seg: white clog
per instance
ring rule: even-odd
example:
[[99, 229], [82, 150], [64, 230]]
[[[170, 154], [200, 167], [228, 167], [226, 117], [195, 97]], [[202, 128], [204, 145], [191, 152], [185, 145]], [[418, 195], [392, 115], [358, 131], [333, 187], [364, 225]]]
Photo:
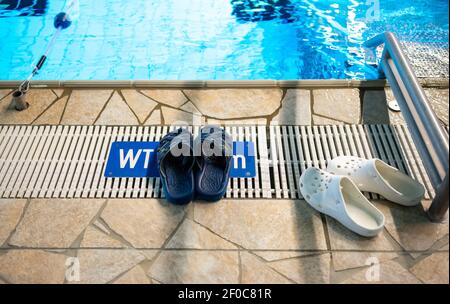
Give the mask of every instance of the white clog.
[[419, 183], [397, 169], [388, 165], [379, 159], [366, 160], [361, 158], [355, 157], [344, 156], [333, 159], [327, 166], [327, 171], [333, 174], [346, 176], [354, 182], [360, 190], [379, 194], [388, 200], [404, 206], [415, 206], [419, 204], [423, 198], [425, 193], [424, 187]]
[[305, 200], [316, 210], [333, 218], [352, 231], [362, 236], [369, 237], [373, 237], [380, 233], [384, 226], [385, 222], [384, 215], [372, 204], [367, 199], [358, 189], [356, 186], [348, 177], [335, 175], [326, 172], [316, 168], [310, 168], [300, 177], [300, 190]]

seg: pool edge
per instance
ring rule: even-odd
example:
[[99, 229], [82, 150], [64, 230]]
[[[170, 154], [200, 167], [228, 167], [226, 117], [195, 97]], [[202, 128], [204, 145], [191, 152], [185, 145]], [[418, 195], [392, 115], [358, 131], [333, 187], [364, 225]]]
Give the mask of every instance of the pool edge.
[[[32, 88], [204, 88], [274, 88], [278, 87], [283, 88], [381, 88], [390, 86], [386, 80], [283, 80], [279, 81], [275, 80], [263, 80], [225, 81], [219, 80], [197, 81], [170, 81], [148, 80], [124, 80], [102, 81], [85, 81], [72, 80], [68, 81], [32, 81]], [[418, 79], [423, 87], [440, 87], [449, 88], [449, 79], [443, 78], [423, 78]], [[0, 88], [14, 88], [19, 86], [22, 81], [0, 81]]]

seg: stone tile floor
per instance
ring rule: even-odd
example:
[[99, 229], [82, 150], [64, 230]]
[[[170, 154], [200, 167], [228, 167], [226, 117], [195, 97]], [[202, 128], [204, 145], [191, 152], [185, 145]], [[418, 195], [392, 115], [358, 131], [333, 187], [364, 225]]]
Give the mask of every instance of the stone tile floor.
[[[386, 214], [386, 228], [378, 237], [371, 239], [362, 238], [346, 230], [335, 221], [317, 213], [302, 201], [278, 200], [224, 200], [216, 204], [197, 202], [184, 207], [172, 206], [161, 200], [10, 200], [0, 199], [0, 283], [204, 283], [449, 283], [449, 223], [433, 224], [427, 220], [423, 207], [406, 208], [382, 201], [373, 202]], [[327, 124], [360, 123], [402, 123], [401, 115], [387, 112], [386, 99], [394, 98], [389, 90], [330, 89], [296, 90], [267, 89], [167, 90], [120, 90], [36, 89], [29, 92], [30, 109], [20, 113], [10, 109], [10, 90], [0, 90], [0, 124], [76, 124], [141, 125], [170, 124], [182, 120], [192, 123]], [[448, 91], [444, 89], [426, 89], [432, 104], [441, 120], [448, 125]], [[380, 277], [371, 277], [375, 269], [370, 264], [379, 261]]]
[[[386, 102], [394, 99], [391, 89], [354, 89], [350, 88], [336, 89], [269, 89], [137, 89], [34, 89], [29, 92], [27, 98], [31, 106], [27, 111], [17, 112], [10, 106], [9, 89], [0, 89], [0, 124], [26, 124], [43, 125], [47, 124], [82, 125], [168, 125], [183, 121], [192, 124], [212, 123], [217, 124], [256, 124], [305, 125], [375, 123], [404, 123], [401, 114], [387, 111]], [[448, 88], [429, 88], [424, 90], [440, 120], [448, 126], [448, 111], [449, 97]]]

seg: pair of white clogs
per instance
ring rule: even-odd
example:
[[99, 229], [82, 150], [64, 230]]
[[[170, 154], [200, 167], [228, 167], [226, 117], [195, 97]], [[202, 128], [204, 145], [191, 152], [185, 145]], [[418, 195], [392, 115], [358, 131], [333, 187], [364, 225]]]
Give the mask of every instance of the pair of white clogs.
[[315, 168], [310, 168], [300, 177], [300, 190], [304, 198], [314, 209], [335, 219], [349, 229], [358, 234], [367, 237], [373, 237], [380, 233], [385, 224], [384, 216], [360, 191], [365, 191], [379, 194], [388, 200], [404, 206], [415, 206], [419, 204], [424, 196], [425, 190], [422, 185], [397, 169], [377, 159], [367, 160], [355, 157], [344, 156], [332, 160], [328, 165], [326, 171]]

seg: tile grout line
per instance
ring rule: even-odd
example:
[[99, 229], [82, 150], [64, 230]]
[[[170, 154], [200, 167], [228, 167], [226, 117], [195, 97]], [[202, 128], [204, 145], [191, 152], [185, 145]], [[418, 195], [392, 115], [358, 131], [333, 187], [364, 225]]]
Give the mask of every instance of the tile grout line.
[[17, 223], [13, 230], [10, 233], [10, 234], [3, 244], [0, 245], [0, 250], [4, 249], [8, 249], [10, 245], [9, 243], [11, 240], [14, 234], [16, 233], [17, 229], [21, 223], [24, 218], [27, 211], [31, 203], [31, 199], [27, 199], [21, 214]]
[[0, 99], [0, 103], [14, 92], [16, 90], [11, 89], [11, 91], [6, 94], [6, 95], [1, 98]]
[[[117, 276], [110, 280], [105, 283], [106, 284], [112, 284], [124, 276], [130, 271], [136, 267], [140, 267], [140, 263], [138, 263], [133, 266], [132, 266], [128, 269], [127, 269], [123, 272], [117, 275]], [[144, 257], [145, 259], [145, 256]]]
[[214, 231], [208, 227], [202, 224], [196, 220], [194, 219], [192, 219], [192, 221], [208, 231], [213, 234], [225, 241], [231, 244], [237, 248], [238, 249], [242, 248], [240, 249], [249, 250], [242, 246], [232, 241], [225, 238]]
[[[179, 107], [178, 108], [172, 105], [167, 104], [163, 102], [157, 100], [149, 96], [140, 90], [136, 90], [138, 93], [143, 95], [149, 99], [155, 102], [162, 107], [167, 107], [175, 110], [179, 110], [182, 105]], [[182, 110], [181, 110], [181, 111], [186, 112]]]
[[93, 216], [91, 220], [86, 226], [83, 230], [75, 239], [72, 243], [71, 246], [71, 248], [81, 248], [81, 244], [84, 238], [86, 230], [88, 229], [88, 227], [92, 226], [95, 221], [97, 218], [103, 211], [106, 207], [108, 201], [106, 198], [103, 203], [100, 207], [97, 213]]
[[[42, 116], [54, 105], [63, 98], [56, 97], [45, 109], [33, 119], [29, 125], [33, 125], [33, 123], [34, 123]], [[52, 94], [54, 94], [53, 92], [52, 90]], [[54, 95], [56, 96], [56, 94]], [[32, 106], [31, 104], [30, 106]]]
[[229, 252], [246, 251], [250, 253], [259, 252], [267, 252], [271, 253], [274, 252], [285, 253], [289, 252], [294, 253], [310, 253], [309, 255], [278, 259], [271, 261], [266, 261], [270, 263], [271, 262], [315, 256], [330, 253], [358, 253], [362, 254], [367, 253], [394, 253], [408, 256], [412, 253], [418, 253], [427, 254], [427, 256], [434, 254], [449, 254], [448, 250], [443, 251], [439, 250], [431, 252], [427, 251], [393, 251], [371, 250], [362, 251], [360, 250], [343, 250], [345, 249], [337, 250], [301, 250], [277, 249], [279, 250], [271, 249], [247, 249], [240, 246], [240, 248], [232, 249], [218, 249], [206, 248], [202, 249], [190, 248], [154, 248], [124, 247], [120, 248], [98, 247], [73, 248], [47, 247], [20, 247], [0, 248], [0, 252], [28, 250], [41, 251], [49, 251], [53, 252], [60, 251], [60, 253], [66, 255], [63, 251], [74, 250], [80, 250], [84, 251], [93, 250], [108, 250], [125, 251], [129, 250], [146, 251], [156, 251], [158, 250], [166, 252], [177, 251], [187, 251], [210, 252], [221, 252], [219, 251]]
[[364, 98], [366, 90], [364, 89], [359, 89], [361, 88], [357, 89], [359, 94], [360, 104], [360, 111], [359, 115], [358, 124], [361, 124], [363, 122], [364, 116], [363, 118], [364, 112]]
[[289, 89], [283, 88], [281, 88], [282, 94], [281, 98], [279, 102], [280, 105], [279, 106], [272, 114], [266, 116], [260, 117], [262, 118], [266, 118], [267, 120], [267, 126], [269, 126], [271, 125], [274, 118], [279, 114], [283, 107], [283, 102], [286, 96]]
[[58, 125], [61, 125], [67, 109], [70, 99], [71, 99], [73, 90], [71, 89], [65, 89], [63, 94], [62, 96], [63, 98], [66, 93], [68, 90], [67, 99], [67, 100], [63, 109], [63, 111], [59, 120]]
[[327, 248], [327, 250], [331, 252], [332, 250], [331, 245], [331, 241], [329, 233], [328, 224], [326, 215], [325, 215], [321, 213], [322, 214], [320, 214], [323, 227], [324, 231], [325, 240]]
[[161, 124], [163, 121], [161, 117], [162, 115], [161, 108], [161, 104], [157, 103], [157, 104], [153, 110], [151, 111], [150, 112], [147, 116], [148, 117], [145, 117], [144, 121], [141, 125], [142, 127], [149, 126], [145, 124], [147, 123], [147, 122], [154, 113], [158, 110], [160, 111], [160, 118]]
[[119, 96], [126, 105], [127, 105], [128, 109], [132, 112], [135, 117], [137, 121], [139, 126], [142, 126], [143, 124], [143, 122], [141, 122], [138, 116], [129, 104], [122, 92], [122, 90], [117, 90]]
[[56, 97], [58, 99], [61, 97], [57, 95], [54, 91], [54, 89], [50, 89], [50, 90]]
[[186, 210], [184, 215], [183, 217], [175, 228], [172, 232], [166, 239], [161, 246], [161, 248], [157, 250], [157, 252], [150, 262], [149, 263], [148, 269], [146, 274], [151, 274], [151, 268], [152, 268], [154, 264], [165, 250], [167, 245], [179, 229], [186, 219], [188, 214], [188, 211]]
[[112, 92], [108, 99], [106, 101], [103, 106], [100, 110], [97, 116], [94, 120], [91, 125], [95, 125], [108, 105], [110, 101], [114, 95], [116, 91], [117, 90], [112, 90]]
[[[133, 249], [137, 250], [125, 237], [118, 233], [113, 229], [110, 226], [101, 216], [101, 214], [99, 214], [98, 218], [95, 219], [100, 222], [109, 231], [110, 235], [106, 235], [109, 237], [119, 242], [126, 247], [120, 248], [125, 250], [128, 249]], [[106, 209], [109, 199], [108, 199], [101, 213], [102, 213], [104, 209]], [[96, 222], [94, 221], [92, 225], [93, 226], [97, 227], [94, 223]], [[107, 249], [112, 249], [110, 248], [104, 248]], [[81, 248], [84, 249], [86, 248]]]
[[345, 121], [333, 118], [320, 114], [313, 113], [314, 116], [319, 116], [317, 117], [325, 118], [330, 120], [339, 122], [349, 125], [354, 125], [354, 123], [345, 122]]
[[[67, 255], [67, 251], [74, 250], [80, 250], [84, 251], [95, 250], [100, 250], [109, 251], [107, 250], [122, 251], [132, 250], [141, 251], [160, 251], [164, 252], [179, 251], [217, 252], [234, 252], [243, 251], [259, 256], [254, 252], [276, 252], [285, 253], [289, 252], [296, 253], [304, 253], [308, 255], [277, 259], [272, 261], [264, 260], [269, 263], [281, 261], [321, 255], [329, 253], [329, 254], [336, 253], [361, 253], [359, 254], [372, 253], [376, 254], [381, 253], [395, 253], [401, 256], [406, 256], [418, 262], [434, 254], [449, 254], [448, 250], [444, 251], [440, 250], [432, 251], [403, 251], [369, 250], [364, 251], [347, 249], [331, 250], [301, 250], [277, 249], [279, 250], [271, 249], [246, 249], [241, 246], [235, 249], [218, 249], [204, 248], [200, 249], [196, 248], [147, 248], [125, 247], [120, 248], [106, 247], [86, 247], [82, 248], [78, 247], [69, 247], [65, 248], [55, 247], [15, 247], [6, 247], [0, 248], [0, 252], [32, 250], [37, 251], [45, 251], [56, 252], [60, 254]], [[415, 259], [409, 255], [412, 253], [420, 253], [427, 256]]]
[[274, 263], [282, 261], [286, 260], [285, 259], [281, 260], [267, 261], [263, 258], [259, 256], [253, 252], [249, 251], [246, 251], [247, 253], [251, 255], [255, 258], [259, 260], [261, 262], [267, 267], [290, 282], [293, 284], [298, 284], [298, 283], [290, 278], [273, 267], [272, 266], [271, 264]]
[[241, 251], [239, 248], [237, 253], [238, 259], [238, 284], [243, 284], [242, 279], [242, 273], [243, 275], [242, 266], [242, 262]]

